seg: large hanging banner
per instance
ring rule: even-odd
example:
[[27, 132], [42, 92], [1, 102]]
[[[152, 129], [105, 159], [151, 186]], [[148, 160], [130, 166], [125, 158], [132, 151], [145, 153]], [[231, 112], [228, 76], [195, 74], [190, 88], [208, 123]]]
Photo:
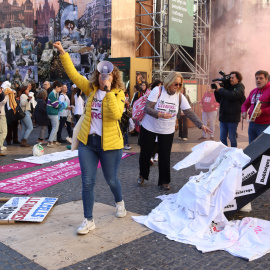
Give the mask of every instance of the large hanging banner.
[[9, 201], [4, 204], [0, 209], [0, 220], [10, 220], [19, 221], [38, 222], [42, 222], [47, 215], [58, 199], [57, 198], [43, 197], [12, 197]]
[[168, 16], [169, 20], [168, 35], [168, 43], [172, 44], [185, 46], [189, 47], [193, 47], [193, 22], [194, 4], [194, 0], [169, 0]]
[[98, 62], [110, 57], [111, 49], [111, 1], [107, 0], [86, 0], [82, 1], [66, 0], [0, 0], [0, 82], [7, 80], [11, 82], [13, 89], [26, 85], [30, 82], [39, 82], [59, 80], [69, 85], [72, 85], [63, 69], [58, 54], [53, 49], [53, 43], [56, 41], [61, 41], [65, 50], [70, 53], [72, 61], [79, 72], [88, 78], [96, 68]]

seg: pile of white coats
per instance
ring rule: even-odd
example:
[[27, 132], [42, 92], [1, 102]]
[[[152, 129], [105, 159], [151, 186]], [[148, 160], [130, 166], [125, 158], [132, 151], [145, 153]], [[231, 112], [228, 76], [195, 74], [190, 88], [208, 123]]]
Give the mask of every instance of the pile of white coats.
[[196, 245], [197, 249], [206, 252], [217, 250], [226, 250], [232, 254], [252, 260], [259, 258], [270, 251], [270, 222], [258, 219], [250, 218], [246, 218], [241, 221], [228, 221], [223, 212], [225, 207], [234, 200], [236, 191], [241, 190], [242, 182], [242, 167], [250, 161], [250, 157], [244, 154], [241, 149], [227, 147], [220, 143], [207, 141], [200, 144], [193, 148], [191, 154], [173, 167], [179, 169], [187, 167], [196, 163], [198, 167], [206, 168], [206, 163], [212, 163], [208, 172], [193, 176], [189, 180], [178, 193], [169, 195], [159, 196], [162, 201], [148, 216], [132, 216], [136, 222], [143, 224], [153, 230], [166, 235], [169, 239], [185, 243]]

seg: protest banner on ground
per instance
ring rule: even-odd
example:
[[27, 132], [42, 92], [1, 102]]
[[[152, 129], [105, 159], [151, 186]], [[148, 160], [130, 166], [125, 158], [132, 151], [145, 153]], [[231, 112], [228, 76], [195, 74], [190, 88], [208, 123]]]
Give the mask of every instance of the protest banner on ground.
[[[28, 195], [41, 190], [58, 183], [77, 176], [81, 174], [80, 163], [79, 165], [79, 160], [80, 159], [76, 158], [71, 160], [51, 166], [17, 176], [7, 179], [0, 181], [0, 192], [7, 193], [24, 195]], [[136, 153], [123, 153], [122, 158], [123, 159], [132, 155]], [[101, 167], [100, 162], [97, 168]]]
[[43, 197], [13, 197], [7, 201], [0, 209], [0, 221], [7, 221], [12, 220], [17, 221], [40, 222], [42, 222], [49, 212], [58, 199], [57, 198]]

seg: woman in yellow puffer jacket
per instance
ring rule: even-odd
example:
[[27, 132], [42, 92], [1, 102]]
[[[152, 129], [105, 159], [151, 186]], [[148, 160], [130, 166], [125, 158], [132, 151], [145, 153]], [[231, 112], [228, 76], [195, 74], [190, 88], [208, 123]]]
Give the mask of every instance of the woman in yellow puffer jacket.
[[[116, 206], [116, 217], [122, 217], [126, 216], [126, 212], [124, 202], [122, 199], [121, 185], [117, 175], [123, 149], [123, 137], [118, 122], [121, 118], [124, 109], [125, 99], [120, 71], [115, 67], [105, 80], [102, 79], [102, 75], [96, 69], [93, 73], [90, 81], [78, 73], [71, 60], [68, 53], [65, 52], [60, 41], [54, 43], [54, 47], [60, 52], [60, 58], [63, 66], [70, 80], [88, 96], [88, 100], [86, 106], [85, 117], [82, 123], [78, 137], [79, 141], [79, 158], [82, 175], [82, 195], [84, 211], [84, 218], [83, 222], [76, 232], [79, 234], [86, 234], [91, 230], [95, 230], [95, 224], [93, 218], [94, 192], [94, 187], [96, 179], [97, 167], [99, 160], [101, 164], [104, 176], [115, 198]], [[110, 62], [104, 61], [103, 65], [111, 66]]]

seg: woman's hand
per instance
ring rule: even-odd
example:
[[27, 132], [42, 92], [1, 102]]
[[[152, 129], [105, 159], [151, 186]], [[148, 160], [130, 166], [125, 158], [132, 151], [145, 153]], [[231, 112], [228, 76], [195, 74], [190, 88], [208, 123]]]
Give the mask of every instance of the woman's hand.
[[206, 132], [204, 133], [212, 134], [213, 133], [209, 128], [204, 125], [201, 126], [202, 131]]
[[27, 90], [29, 90], [29, 92], [32, 88], [32, 86], [30, 82], [27, 86]]
[[105, 91], [110, 92], [111, 90], [111, 82], [108, 80], [101, 80], [99, 81], [100, 87], [100, 89]]
[[168, 113], [160, 112], [158, 114], [158, 118], [161, 118], [168, 119], [172, 117], [172, 114]]
[[53, 44], [53, 45], [58, 51], [61, 55], [65, 54], [65, 50], [64, 50], [60, 41], [58, 41]]

